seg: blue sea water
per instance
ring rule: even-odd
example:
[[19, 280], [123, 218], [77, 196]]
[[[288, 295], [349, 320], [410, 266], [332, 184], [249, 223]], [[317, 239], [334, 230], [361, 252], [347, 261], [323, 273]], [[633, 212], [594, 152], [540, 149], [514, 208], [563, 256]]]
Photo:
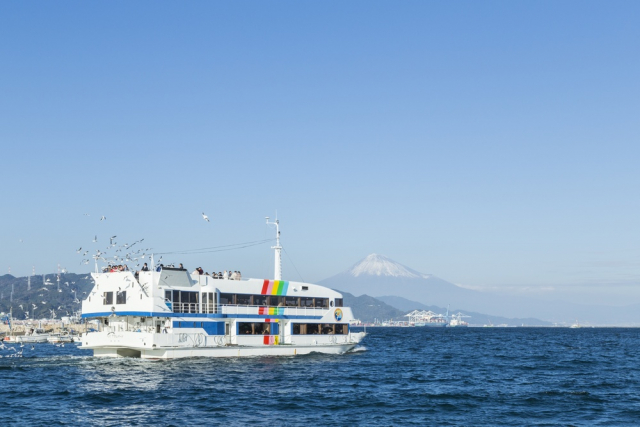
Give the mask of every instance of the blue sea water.
[[640, 329], [484, 328], [369, 328], [369, 334], [357, 351], [339, 356], [316, 355], [274, 358], [187, 359], [157, 362], [134, 359], [96, 359], [74, 345], [61, 347], [45, 344], [24, 347], [22, 358], [8, 358], [13, 351], [0, 351], [0, 424], [27, 426], [88, 425], [112, 426], [131, 425], [151, 426], [234, 425], [464, 425], [640, 425]]

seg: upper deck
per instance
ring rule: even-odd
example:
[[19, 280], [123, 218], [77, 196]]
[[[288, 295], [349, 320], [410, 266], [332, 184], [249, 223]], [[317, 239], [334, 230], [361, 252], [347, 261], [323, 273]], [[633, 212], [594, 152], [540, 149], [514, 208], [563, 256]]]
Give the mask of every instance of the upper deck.
[[190, 274], [184, 269], [164, 268], [160, 271], [148, 271], [140, 272], [138, 277], [129, 271], [98, 273], [91, 274], [95, 281], [94, 287], [82, 304], [83, 317], [104, 317], [110, 315], [168, 317], [249, 317], [258, 316], [264, 318], [321, 318], [331, 309], [343, 306], [342, 294], [322, 286], [300, 282], [253, 279], [238, 280], [218, 279], [206, 275]]

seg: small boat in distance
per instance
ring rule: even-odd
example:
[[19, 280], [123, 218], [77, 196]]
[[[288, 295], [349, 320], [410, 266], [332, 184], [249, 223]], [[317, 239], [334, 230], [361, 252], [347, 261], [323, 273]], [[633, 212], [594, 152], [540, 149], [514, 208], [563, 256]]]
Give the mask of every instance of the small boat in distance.
[[460, 313], [454, 314], [452, 315], [449, 324], [450, 327], [468, 327], [469, 323], [461, 319], [464, 317], [471, 317], [458, 312]]
[[35, 328], [31, 328], [24, 333], [19, 333], [15, 331], [13, 325], [12, 311], [11, 308], [8, 319], [10, 331], [3, 339], [4, 342], [13, 343], [41, 343], [46, 342], [49, 335], [42, 327]]
[[413, 326], [420, 327], [444, 327], [448, 325], [448, 322], [446, 316], [430, 311], [420, 310], [414, 310], [403, 317], [409, 317], [409, 324]]

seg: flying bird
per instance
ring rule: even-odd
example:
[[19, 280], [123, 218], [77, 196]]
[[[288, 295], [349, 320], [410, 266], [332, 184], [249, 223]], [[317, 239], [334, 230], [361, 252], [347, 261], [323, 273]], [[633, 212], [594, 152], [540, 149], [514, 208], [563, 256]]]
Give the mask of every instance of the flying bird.
[[106, 220], [106, 216], [101, 216], [100, 221]]
[[79, 253], [81, 252], [82, 248], [81, 246], [76, 252]]
[[93, 240], [94, 243], [97, 242], [97, 235], [96, 235]]
[[202, 215], [204, 220], [207, 220], [205, 221], [210, 222], [209, 218], [203, 211]]

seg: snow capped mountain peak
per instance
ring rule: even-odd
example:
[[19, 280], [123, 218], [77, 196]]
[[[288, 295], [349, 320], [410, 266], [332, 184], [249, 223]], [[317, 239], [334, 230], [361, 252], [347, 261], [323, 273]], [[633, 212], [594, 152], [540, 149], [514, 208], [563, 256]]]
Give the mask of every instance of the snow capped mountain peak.
[[425, 277], [423, 275], [386, 257], [387, 256], [379, 255], [374, 253], [369, 255], [352, 267], [347, 273], [354, 277], [357, 277], [363, 275], [400, 277], [414, 278]]

